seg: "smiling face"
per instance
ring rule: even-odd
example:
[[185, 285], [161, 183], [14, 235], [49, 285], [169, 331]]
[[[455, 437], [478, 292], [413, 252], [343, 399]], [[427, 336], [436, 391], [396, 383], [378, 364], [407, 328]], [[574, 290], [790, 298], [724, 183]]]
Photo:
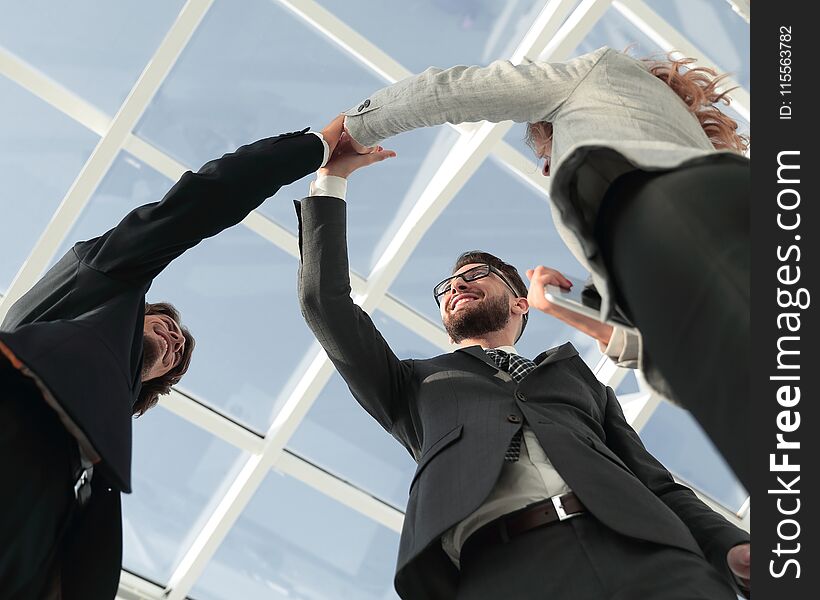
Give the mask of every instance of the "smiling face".
[[[519, 303], [508, 285], [496, 273], [491, 272], [488, 276], [468, 282], [459, 277], [450, 281], [451, 289], [440, 297], [440, 312], [444, 326], [453, 342], [458, 343], [465, 339], [471, 339], [504, 329], [518, 309], [514, 309]], [[480, 265], [480, 263], [469, 263], [458, 269], [454, 274], [460, 274]]]
[[143, 382], [165, 375], [181, 362], [186, 341], [178, 323], [169, 316], [161, 314], [145, 315], [144, 322], [144, 352], [142, 376]]

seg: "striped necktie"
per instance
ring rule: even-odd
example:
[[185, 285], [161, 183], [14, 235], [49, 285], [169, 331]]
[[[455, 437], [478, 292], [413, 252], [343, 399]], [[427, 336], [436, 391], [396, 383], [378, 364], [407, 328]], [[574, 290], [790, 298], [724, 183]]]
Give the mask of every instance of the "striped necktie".
[[[524, 377], [534, 370], [537, 366], [533, 361], [515, 354], [511, 354], [499, 349], [485, 349], [485, 353], [492, 358], [497, 367], [502, 370], [509, 373], [516, 382], [520, 382]], [[510, 444], [505, 454], [505, 462], [516, 462], [519, 458], [523, 432], [523, 428], [520, 428], [511, 439]]]

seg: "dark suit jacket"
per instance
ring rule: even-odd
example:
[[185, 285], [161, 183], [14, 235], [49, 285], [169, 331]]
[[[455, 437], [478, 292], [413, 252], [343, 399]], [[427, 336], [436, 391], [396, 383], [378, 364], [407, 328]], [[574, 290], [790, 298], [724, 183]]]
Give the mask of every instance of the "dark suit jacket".
[[363, 311], [350, 298], [346, 244], [345, 203], [339, 199], [323, 197], [298, 202], [301, 261], [299, 291], [304, 318], [361, 405], [410, 452], [419, 465], [412, 480], [400, 544], [395, 586], [402, 599], [453, 598], [457, 573], [441, 548], [440, 536], [480, 506], [498, 478], [509, 441], [525, 418], [556, 469], [593, 515], [610, 528], [627, 536], [681, 548], [705, 557], [731, 580], [725, 557], [730, 547], [748, 541], [748, 535], [703, 504], [690, 489], [676, 483], [668, 471], [646, 451], [635, 431], [627, 423], [613, 391], [600, 383], [569, 343], [537, 356], [538, 368], [517, 384], [476, 346], [424, 360], [399, 360]]
[[[315, 135], [296, 132], [261, 140], [204, 165], [197, 173], [186, 172], [161, 201], [134, 209], [114, 228], [95, 239], [78, 243], [25, 295], [12, 306], [0, 329], [0, 341], [45, 385], [76, 426], [80, 428], [103, 460], [94, 473], [95, 490], [82, 518], [86, 523], [100, 521], [94, 511], [103, 511], [114, 520], [119, 516], [119, 493], [106, 494], [108, 487], [130, 493], [132, 408], [141, 388], [145, 295], [155, 277], [173, 260], [205, 238], [236, 224], [280, 188], [319, 168], [323, 155], [323, 145]], [[120, 522], [109, 522], [106, 528], [93, 527], [68, 540], [74, 556], [91, 530], [106, 536], [105, 548], [121, 547]], [[95, 562], [110, 555], [102, 548], [95, 548]]]

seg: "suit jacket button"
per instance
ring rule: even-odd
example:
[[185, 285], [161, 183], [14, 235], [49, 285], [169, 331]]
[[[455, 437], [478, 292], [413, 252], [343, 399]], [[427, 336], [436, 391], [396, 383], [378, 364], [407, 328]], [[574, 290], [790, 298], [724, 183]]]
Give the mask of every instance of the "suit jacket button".
[[371, 102], [369, 99], [366, 99], [363, 104], [364, 108], [368, 108], [370, 106]]
[[526, 402], [527, 400], [524, 394], [520, 392], [516, 392], [515, 396], [519, 401]]
[[365, 108], [365, 104], [364, 103], [358, 106], [357, 112], [361, 112]]
[[521, 421], [521, 417], [515, 414], [510, 414], [507, 416], [507, 420], [511, 423], [520, 423]]

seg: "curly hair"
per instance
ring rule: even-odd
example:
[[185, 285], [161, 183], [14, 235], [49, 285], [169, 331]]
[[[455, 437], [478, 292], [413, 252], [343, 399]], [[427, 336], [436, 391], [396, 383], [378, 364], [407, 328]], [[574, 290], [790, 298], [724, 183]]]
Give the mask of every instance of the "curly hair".
[[716, 104], [721, 103], [730, 104], [729, 94], [732, 90], [718, 91], [720, 84], [729, 75], [725, 74], [720, 75], [713, 69], [705, 67], [689, 67], [695, 61], [694, 57], [674, 59], [671, 51], [664, 60], [648, 58], [642, 59], [647, 65], [651, 73], [666, 84], [682, 99], [690, 113], [696, 117], [715, 149], [722, 150], [730, 150], [740, 154], [745, 154], [751, 141], [748, 136], [737, 133], [738, 125], [736, 121], [721, 111]]
[[182, 357], [177, 365], [164, 375], [143, 382], [138, 398], [132, 409], [132, 416], [137, 417], [142, 416], [145, 412], [157, 404], [160, 395], [165, 395], [169, 393], [172, 386], [178, 383], [189, 367], [195, 344], [195, 340], [189, 330], [181, 325], [179, 311], [169, 303], [161, 302], [152, 304], [145, 302], [145, 316], [157, 314], [167, 316], [180, 325], [180, 329], [185, 341]]

